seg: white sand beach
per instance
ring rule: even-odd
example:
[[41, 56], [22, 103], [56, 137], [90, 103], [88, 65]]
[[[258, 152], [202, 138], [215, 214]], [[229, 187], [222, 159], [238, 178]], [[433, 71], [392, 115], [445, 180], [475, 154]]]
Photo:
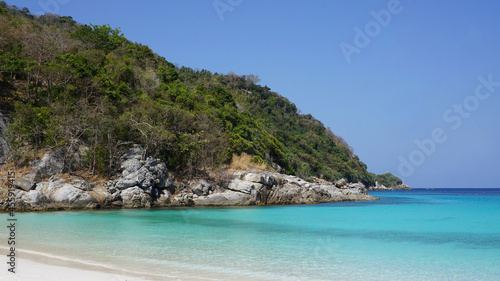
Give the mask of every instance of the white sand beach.
[[[63, 258], [30, 251], [20, 250], [16, 250], [16, 264], [15, 273], [9, 272], [7, 263], [0, 271], [0, 281], [6, 280], [11, 281], [65, 281], [69, 280], [74, 281], [162, 281], [177, 280], [175, 281], [191, 280], [210, 281], [221, 280], [235, 280], [230, 276], [226, 275], [210, 276], [204, 276], [202, 277], [193, 275], [187, 272], [181, 276], [156, 275], [139, 273], [127, 270], [120, 270], [78, 261]], [[0, 246], [0, 255], [4, 256], [8, 253], [6, 248]], [[252, 280], [252, 279], [237, 277], [241, 280]]]
[[[16, 262], [15, 274], [7, 271], [7, 265], [0, 273], [0, 280], [19, 281], [62, 281], [66, 280], [81, 281], [93, 280], [100, 281], [134, 281], [157, 280], [166, 280], [163, 278], [155, 278], [151, 276], [144, 277], [131, 273], [122, 272], [118, 270], [108, 269], [104, 267], [95, 266], [77, 262], [42, 256], [35, 255], [21, 252], [20, 256]], [[176, 277], [171, 280], [178, 280]]]
[[126, 276], [87, 269], [54, 265], [45, 263], [42, 263], [27, 259], [20, 262], [22, 265], [17, 269], [15, 274], [4, 270], [0, 273], [0, 280], [25, 281], [37, 281], [41, 280], [46, 281], [54, 281], [73, 280], [77, 281], [94, 280], [118, 281], [125, 280], [131, 281], [134, 280], [149, 280], [148, 279], [137, 277]]
[[[89, 264], [30, 252], [26, 251], [16, 250], [16, 256], [17, 254], [15, 273], [8, 272], [8, 264], [0, 271], [0, 280], [17, 281], [64, 281], [68, 280], [77, 281], [86, 281], [90, 280], [101, 281], [130, 281], [163, 280], [183, 280], [182, 278], [165, 276], [146, 276], [142, 274], [113, 269], [102, 266]], [[8, 250], [4, 248], [0, 248], [0, 252], [4, 257]]]

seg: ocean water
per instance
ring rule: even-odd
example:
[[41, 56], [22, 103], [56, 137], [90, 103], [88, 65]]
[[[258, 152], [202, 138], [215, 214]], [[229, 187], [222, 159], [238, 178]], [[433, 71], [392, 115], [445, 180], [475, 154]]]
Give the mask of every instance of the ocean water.
[[[381, 200], [370, 202], [344, 202], [307, 205], [251, 207], [74, 211], [39, 213], [18, 213], [16, 234], [19, 248], [52, 256], [100, 265], [128, 272], [135, 272], [169, 278], [212, 280], [460, 280], [500, 280], [500, 189], [462, 189], [418, 190], [408, 191], [370, 192]], [[23, 270], [21, 251], [18, 270]], [[2, 226], [1, 235], [7, 237], [6, 229]]]

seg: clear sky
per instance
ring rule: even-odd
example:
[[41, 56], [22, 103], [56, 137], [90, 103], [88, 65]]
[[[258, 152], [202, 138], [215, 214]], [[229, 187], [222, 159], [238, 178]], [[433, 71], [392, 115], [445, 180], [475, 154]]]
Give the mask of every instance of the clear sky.
[[487, 188], [500, 187], [498, 180], [500, 153], [500, 1], [443, 1], [421, 0], [340, 1], [248, 0], [144, 0], [140, 1], [76, 0], [6, 0], [8, 4], [29, 8], [32, 13], [49, 12], [71, 16], [80, 23], [105, 24], [120, 28], [128, 39], [146, 45], [172, 63], [219, 73], [254, 74], [261, 78], [261, 83], [291, 100], [304, 113], [310, 113], [347, 141], [372, 173], [393, 172], [414, 188]]

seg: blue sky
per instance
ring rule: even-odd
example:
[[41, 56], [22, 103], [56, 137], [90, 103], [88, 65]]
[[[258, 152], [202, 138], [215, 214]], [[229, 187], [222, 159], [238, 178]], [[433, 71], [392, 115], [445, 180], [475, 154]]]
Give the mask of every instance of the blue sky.
[[202, 0], [128, 1], [63, 0], [17, 1], [9, 0], [8, 4], [29, 8], [32, 13], [49, 12], [71, 16], [80, 23], [105, 24], [120, 28], [128, 39], [147, 45], [170, 62], [196, 69], [207, 69], [213, 72], [259, 75], [262, 84], [290, 99], [304, 113], [310, 113], [347, 141], [372, 173], [391, 172], [400, 176], [411, 186], [417, 188], [487, 188], [500, 187], [495, 176], [499, 172], [500, 106], [500, 1], [433, 1], [429, 0], [327, 1]]

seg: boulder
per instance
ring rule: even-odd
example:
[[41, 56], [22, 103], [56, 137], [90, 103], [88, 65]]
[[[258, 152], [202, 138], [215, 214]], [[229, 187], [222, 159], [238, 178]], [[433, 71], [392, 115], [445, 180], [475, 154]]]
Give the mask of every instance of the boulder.
[[146, 193], [140, 188], [138, 186], [134, 186], [126, 189], [122, 191], [121, 192], [120, 196], [121, 196], [123, 202], [123, 206], [127, 208], [132, 208], [151, 207], [152, 199], [150, 195]]
[[66, 183], [63, 179], [58, 178], [57, 176], [54, 176], [49, 179], [49, 182], [42, 182], [37, 184], [36, 189], [37, 190], [44, 193], [48, 198], [52, 200], [54, 193]]
[[227, 188], [229, 190], [243, 193], [247, 194], [251, 194], [253, 190], [260, 190], [263, 186], [263, 184], [254, 182], [247, 181], [243, 181], [239, 179], [233, 179], [229, 184]]
[[40, 201], [35, 200], [37, 195], [34, 193], [28, 195], [33, 199], [29, 201], [32, 207], [37, 207], [35, 202], [40, 202], [44, 204], [47, 203], [54, 207], [75, 208], [94, 208], [100, 206], [107, 206], [112, 200], [111, 196], [104, 186], [95, 187], [93, 184], [83, 179], [76, 179], [69, 183], [62, 179], [56, 176], [52, 176], [48, 182], [42, 182], [37, 184], [35, 190], [40, 193]]
[[21, 178], [16, 178], [13, 183], [14, 186], [23, 190], [28, 191], [34, 189], [36, 186], [36, 182], [29, 180]]
[[239, 192], [228, 190], [222, 193], [211, 194], [207, 196], [198, 197], [193, 199], [195, 205], [212, 206], [220, 206], [241, 205], [252, 205], [256, 202], [253, 200], [251, 195], [246, 194]]
[[149, 189], [153, 187], [156, 183], [157, 178], [147, 169], [147, 168], [143, 167], [140, 169], [142, 170], [142, 174], [144, 178], [142, 182], [141, 183], [141, 187], [144, 189]]
[[170, 187], [172, 183], [166, 173], [167, 173], [166, 165], [159, 160], [152, 157], [147, 157], [146, 160], [141, 160], [146, 153], [146, 152], [140, 145], [134, 145], [131, 149], [124, 153], [120, 159], [122, 160], [121, 166], [122, 170], [122, 176], [114, 181], [114, 185], [117, 189], [124, 190], [136, 186], [142, 189], [155, 198], [155, 193], [152, 189], [165, 189]]
[[263, 174], [249, 173], [244, 176], [244, 180], [256, 183], [266, 184], [266, 182]]
[[40, 178], [46, 178], [58, 174], [62, 173], [64, 170], [64, 160], [63, 153], [61, 149], [55, 151], [46, 153], [42, 158], [36, 165], [32, 170], [32, 173], [39, 173]]
[[174, 188], [172, 180], [166, 174], [165, 176], [158, 178], [155, 180], [157, 188], [160, 189], [166, 189], [174, 191], [173, 190]]
[[349, 183], [347, 186], [348, 189], [355, 189], [359, 191], [359, 192], [363, 192], [365, 189], [365, 188], [364, 184], [360, 183]]
[[76, 188], [70, 184], [65, 184], [58, 189], [52, 194], [51, 199], [57, 204], [68, 207], [77, 208], [83, 208], [94, 203], [95, 204], [99, 203], [95, 198], [88, 193], [77, 188]]
[[111, 194], [111, 201], [122, 201], [121, 194], [121, 190], [120, 192], [119, 190]]
[[126, 189], [130, 187], [136, 186], [140, 186], [144, 180], [145, 178], [144, 174], [144, 170], [141, 169], [129, 174], [125, 177], [119, 178], [116, 182], [116, 187], [121, 190]]
[[210, 190], [212, 190], [212, 185], [207, 181], [203, 179], [199, 180], [197, 180], [189, 184], [191, 190], [195, 195], [200, 196], [205, 196], [209, 194]]
[[74, 179], [71, 184], [76, 188], [77, 188], [84, 191], [90, 191], [94, 189], [94, 184], [84, 179]]
[[108, 206], [114, 201], [112, 196], [103, 184], [98, 184], [91, 190], [93, 191], [88, 191], [88, 194], [95, 198], [98, 203], [99, 208], [100, 207], [104, 207]]
[[131, 148], [122, 155], [121, 159], [124, 161], [128, 159], [131, 159], [142, 160], [142, 159], [146, 152], [144, 148], [143, 147], [137, 144], [133, 144]]
[[45, 194], [37, 190], [31, 190], [23, 195], [22, 198], [24, 201], [28, 202], [31, 206], [32, 207], [39, 207], [44, 204], [48, 203], [48, 199], [45, 195]]
[[41, 181], [42, 180], [41, 171], [38, 169], [32, 169], [30, 173], [23, 176], [23, 178], [34, 182], [37, 183]]
[[119, 189], [122, 190], [135, 186], [137, 186], [139, 183], [137, 179], [138, 178], [122, 178], [118, 179], [115, 186]]
[[343, 178], [341, 179], [334, 182], [336, 183], [334, 183], [336, 187], [341, 188], [347, 188], [347, 181]]
[[149, 155], [146, 159], [145, 164], [144, 164], [146, 167], [148, 169], [156, 167], [159, 163], [160, 165], [160, 160], [158, 159], [156, 159], [150, 156]]
[[140, 169], [143, 165], [139, 159], [134, 158], [126, 159], [126, 160], [120, 164], [122, 165], [120, 166], [123, 171], [124, 175], [125, 176], [136, 171]]
[[258, 173], [260, 174], [254, 173], [249, 173], [244, 176], [244, 180], [247, 181], [251, 182], [258, 183], [271, 187], [278, 184], [278, 181], [276, 177], [268, 173]]

